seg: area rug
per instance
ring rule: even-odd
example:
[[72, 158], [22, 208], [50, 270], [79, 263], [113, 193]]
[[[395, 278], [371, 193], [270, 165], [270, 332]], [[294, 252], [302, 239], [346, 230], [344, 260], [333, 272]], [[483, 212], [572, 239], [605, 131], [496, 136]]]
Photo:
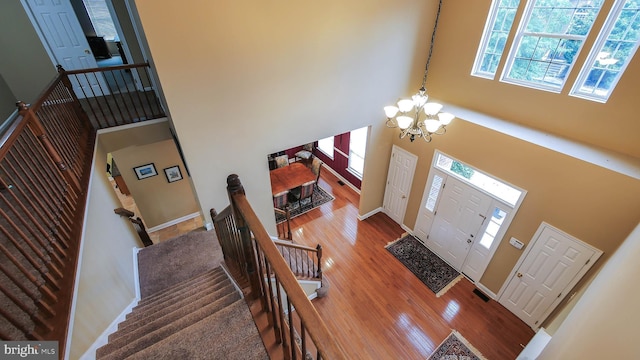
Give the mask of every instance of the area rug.
[[386, 249], [392, 254], [415, 275], [430, 289], [440, 298], [443, 294], [462, 278], [461, 274], [432, 252], [417, 239], [411, 235], [404, 235], [403, 237], [387, 245]]
[[487, 360], [484, 356], [467, 341], [461, 334], [454, 330], [438, 347], [429, 357], [427, 360]]
[[[319, 186], [314, 190], [312, 201], [312, 206], [309, 206], [303, 201], [302, 209], [297, 202], [290, 203], [290, 218], [293, 218], [299, 216], [324, 204], [334, 200], [335, 198], [330, 194]], [[278, 224], [283, 222], [287, 219], [284, 215], [276, 214], [276, 223]]]

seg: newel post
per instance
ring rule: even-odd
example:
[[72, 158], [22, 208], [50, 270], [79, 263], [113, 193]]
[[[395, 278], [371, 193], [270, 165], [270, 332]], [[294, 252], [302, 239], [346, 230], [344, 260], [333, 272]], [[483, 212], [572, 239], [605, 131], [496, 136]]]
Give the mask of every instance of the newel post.
[[27, 124], [33, 134], [37, 137], [52, 160], [61, 172], [65, 180], [72, 188], [76, 194], [81, 194], [81, 186], [79, 181], [69, 168], [51, 142], [47, 134], [43, 125], [40, 121], [35, 113], [22, 100], [16, 103], [20, 115], [27, 119]]
[[237, 174], [232, 174], [227, 177], [227, 189], [237, 228], [239, 231], [241, 236], [242, 246], [245, 257], [247, 273], [251, 287], [251, 298], [256, 299], [262, 294], [257, 271], [256, 273], [256, 251], [254, 251], [249, 227], [234, 201], [234, 195], [246, 195], [245, 191]]

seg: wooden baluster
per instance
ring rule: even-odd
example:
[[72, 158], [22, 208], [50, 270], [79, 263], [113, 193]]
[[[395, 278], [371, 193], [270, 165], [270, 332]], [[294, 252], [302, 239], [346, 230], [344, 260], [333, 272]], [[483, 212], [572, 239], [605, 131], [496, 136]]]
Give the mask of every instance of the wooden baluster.
[[[31, 265], [35, 269], [45, 278], [46, 282], [51, 284], [56, 291], [60, 289], [58, 282], [53, 278], [48, 269], [44, 267], [40, 264], [23, 248], [19, 242], [15, 240], [11, 233], [6, 230], [4, 226], [0, 226], [0, 230], [6, 237], [22, 255]], [[57, 276], [61, 273], [56, 273]]]
[[289, 336], [291, 347], [290, 346], [291, 352], [291, 360], [297, 360], [297, 346], [295, 340], [295, 330], [293, 320], [293, 310], [290, 299], [287, 295], [286, 299], [287, 305], [288, 322], [289, 332]]
[[265, 269], [266, 273], [265, 278], [267, 282], [268, 286], [268, 294], [264, 294], [270, 299], [272, 321], [275, 339], [278, 344], [282, 342], [282, 338], [280, 328], [278, 321], [278, 311], [274, 297], [272, 277], [273, 276], [270, 269], [270, 265], [267, 259], [265, 257]]
[[322, 255], [322, 247], [319, 243], [316, 248], [317, 252], [316, 251], [317, 257], [317, 267], [316, 278], [317, 276], [320, 280], [321, 284], [322, 287], [322, 269], [321, 265]]
[[[21, 210], [21, 213], [27, 216], [30, 221], [30, 227], [25, 224], [31, 231], [35, 230], [31, 226], [38, 230], [42, 237], [38, 236], [35, 232], [31, 232], [40, 242], [43, 247], [46, 248], [48, 247], [44, 244], [50, 245], [53, 251], [47, 252], [56, 259], [62, 267], [61, 256], [63, 259], [66, 255], [65, 251], [60, 246], [51, 235], [40, 223], [22, 201], [21, 201], [15, 196], [14, 191], [10, 191], [10, 185], [6, 183], [2, 177], [0, 177], [0, 188], [7, 189], [6, 193], [14, 199], [13, 203], [18, 204]], [[12, 204], [4, 195], [0, 193], [0, 197], [8, 208], [12, 209], [17, 215], [18, 211], [14, 210]], [[44, 239], [47, 240], [45, 244]]]
[[[33, 300], [36, 304], [47, 316], [51, 317], [55, 315], [55, 311], [45, 302], [40, 299], [40, 296], [29, 289], [24, 285], [24, 281], [21, 279], [17, 279], [13, 272], [9, 271], [1, 262], [0, 264], [0, 270], [12, 283], [23, 291], [27, 296]], [[57, 300], [55, 297], [47, 300], [52, 301]]]
[[[70, 229], [62, 227], [56, 216], [46, 209], [49, 209], [48, 204], [42, 202], [43, 198], [34, 193], [32, 187], [26, 186], [12, 186], [12, 193], [15, 191], [19, 193], [23, 201], [27, 202], [30, 206], [39, 216], [44, 221], [42, 222], [52, 224], [51, 229], [58, 240], [65, 248], [69, 247], [65, 239], [70, 237], [69, 233]], [[14, 170], [12, 165], [5, 162], [0, 162], [0, 167], [6, 179], [6, 182], [10, 184], [17, 184], [16, 180], [9, 176], [5, 164]]]
[[[53, 302], [57, 302], [57, 298], [50, 289], [46, 286], [46, 282], [44, 283], [36, 278], [20, 261], [16, 259], [14, 255], [10, 252], [8, 250], [5, 246], [0, 243], [0, 251], [18, 268], [29, 281], [37, 286], [40, 292]], [[59, 290], [58, 288], [53, 290]]]
[[5, 174], [18, 190], [22, 191], [23, 186], [37, 202], [43, 206], [42, 210], [46, 211], [50, 216], [54, 229], [62, 229], [65, 233], [65, 238], [68, 238], [72, 227], [69, 213], [65, 213], [62, 204], [56, 200], [55, 196], [44, 181], [37, 176], [29, 176], [28, 169], [23, 165], [30, 163], [25, 159], [23, 162], [16, 158], [14, 152], [9, 152], [5, 158], [5, 163], [11, 171], [11, 175], [5, 168]]
[[268, 306], [266, 298], [267, 298], [266, 293], [266, 289], [264, 277], [263, 263], [262, 258], [262, 253], [260, 247], [254, 242], [254, 247], [256, 250], [256, 255], [257, 261], [256, 261], [258, 269], [257, 270], [260, 288], [260, 294], [261, 294], [260, 298], [261, 304], [263, 311], [268, 311]]
[[233, 195], [240, 194], [245, 195], [244, 189], [237, 175], [233, 174], [228, 176], [227, 181], [227, 189], [237, 227], [240, 233], [246, 267], [246, 271], [251, 287], [251, 298], [256, 299], [260, 294], [258, 274], [256, 273], [255, 258], [254, 251], [252, 247], [251, 235], [250, 230], [239, 210], [234, 205]]
[[19, 299], [10, 291], [0, 283], [0, 292], [2, 293], [25, 313], [26, 313], [35, 324], [45, 327], [49, 331], [53, 331], [53, 326], [36, 313], [35, 313], [25, 304]]
[[27, 106], [24, 102], [19, 102], [18, 104], [20, 116], [21, 115], [29, 120], [29, 127], [33, 133], [37, 136], [53, 161], [58, 167], [65, 179], [72, 187], [76, 193], [81, 193], [81, 189], [79, 179], [74, 176], [71, 172], [69, 172], [66, 164], [52, 145], [42, 125], [39, 121], [36, 116]]
[[[0, 214], [6, 219], [7, 223], [13, 227], [15, 231], [41, 260], [47, 264], [50, 270], [56, 274], [58, 278], [62, 278], [62, 272], [58, 269], [64, 267], [62, 259], [58, 257], [56, 253], [49, 250], [47, 245], [42, 238], [35, 230], [41, 225], [35, 223], [33, 224], [26, 221], [24, 217], [19, 214], [11, 203], [6, 202], [5, 196], [0, 196], [5, 202], [8, 209], [15, 215], [11, 217], [4, 211], [0, 209]], [[33, 243], [31, 239], [24, 231], [24, 230], [28, 231], [38, 243], [39, 246]], [[21, 222], [22, 226], [16, 223], [12, 218], [16, 218]], [[55, 261], [57, 265], [51, 264], [49, 257]], [[43, 251], [43, 250], [47, 252], [47, 256]]]
[[301, 345], [302, 359], [306, 358], [307, 353], [306, 336], [306, 330], [304, 325], [301, 319], [300, 320], [300, 333]]
[[277, 275], [274, 275], [275, 283], [277, 305], [281, 328], [283, 353], [285, 360], [290, 360], [290, 356], [289, 343], [287, 338], [287, 334], [285, 329], [284, 310], [282, 302], [281, 287]]

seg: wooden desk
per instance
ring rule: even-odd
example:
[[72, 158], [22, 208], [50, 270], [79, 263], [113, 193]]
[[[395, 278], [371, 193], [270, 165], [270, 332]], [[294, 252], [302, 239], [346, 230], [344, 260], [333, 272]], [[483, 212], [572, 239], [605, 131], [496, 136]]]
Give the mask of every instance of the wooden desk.
[[275, 195], [284, 191], [293, 189], [305, 183], [316, 179], [316, 175], [311, 170], [301, 163], [293, 163], [289, 165], [270, 171], [272, 194]]

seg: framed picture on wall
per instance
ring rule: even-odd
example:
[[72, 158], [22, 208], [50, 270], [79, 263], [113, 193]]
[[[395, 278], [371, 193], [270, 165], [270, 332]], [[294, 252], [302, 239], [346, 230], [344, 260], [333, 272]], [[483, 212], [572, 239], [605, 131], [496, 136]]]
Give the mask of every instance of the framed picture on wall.
[[153, 163], [149, 163], [151, 164], [141, 165], [143, 166], [134, 167], [133, 169], [138, 179], [139, 180], [140, 180], [154, 176], [158, 175], [158, 174]]
[[164, 169], [165, 174], [167, 179], [169, 183], [181, 180], [183, 179], [180, 169], [178, 165], [170, 167]]

